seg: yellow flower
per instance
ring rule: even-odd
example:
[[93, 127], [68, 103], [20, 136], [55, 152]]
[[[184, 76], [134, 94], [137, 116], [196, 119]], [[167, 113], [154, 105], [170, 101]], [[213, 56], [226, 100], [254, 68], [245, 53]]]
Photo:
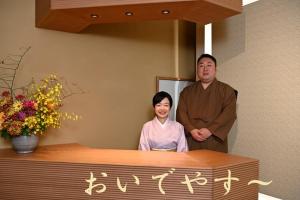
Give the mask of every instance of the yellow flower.
[[13, 109], [17, 112], [21, 110], [23, 107], [22, 103], [20, 101], [16, 101], [13, 105]]
[[38, 122], [35, 116], [31, 116], [26, 118], [24, 124], [23, 122], [23, 126], [27, 126], [31, 129], [35, 128], [38, 124], [37, 122]]
[[7, 114], [9, 116], [11, 116], [20, 111], [23, 107], [22, 103], [19, 101], [15, 101], [17, 102], [14, 102], [12, 106], [9, 110]]
[[2, 125], [5, 120], [5, 116], [4, 112], [1, 112], [0, 115], [0, 129], [1, 131], [3, 127], [2, 126]]

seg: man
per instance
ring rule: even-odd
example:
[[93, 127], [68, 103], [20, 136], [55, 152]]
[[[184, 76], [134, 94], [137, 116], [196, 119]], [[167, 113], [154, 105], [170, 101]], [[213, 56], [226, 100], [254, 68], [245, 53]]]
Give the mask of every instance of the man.
[[199, 81], [187, 87], [181, 92], [177, 110], [177, 121], [180, 122], [188, 133], [187, 137], [189, 148], [190, 150], [201, 149], [206, 149], [223, 152], [228, 152], [227, 140], [227, 136], [236, 118], [236, 99], [235, 90], [227, 84], [221, 82], [216, 79], [216, 59], [212, 56], [208, 54], [202, 54], [197, 61], [197, 73]]

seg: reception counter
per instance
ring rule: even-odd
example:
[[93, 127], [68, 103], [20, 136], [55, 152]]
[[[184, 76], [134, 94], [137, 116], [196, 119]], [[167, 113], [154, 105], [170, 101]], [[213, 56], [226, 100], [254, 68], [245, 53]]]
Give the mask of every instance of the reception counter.
[[0, 200], [55, 199], [79, 200], [96, 199], [107, 199], [112, 200], [123, 199], [136, 200], [140, 199], [147, 200], [173, 199], [180, 200], [190, 199], [205, 200], [217, 199], [240, 200], [258, 200], [258, 185], [250, 182], [258, 179], [259, 160], [243, 157], [205, 150], [190, 151], [186, 153], [166, 152], [145, 152], [133, 150], [94, 149], [76, 144], [63, 144], [59, 145], [40, 146], [33, 154], [17, 154], [11, 149], [0, 149]]

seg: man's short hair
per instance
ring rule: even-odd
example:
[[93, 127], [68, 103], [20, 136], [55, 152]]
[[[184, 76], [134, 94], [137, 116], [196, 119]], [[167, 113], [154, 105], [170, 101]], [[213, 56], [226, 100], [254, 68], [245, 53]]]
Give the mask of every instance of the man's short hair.
[[202, 58], [211, 58], [209, 59], [213, 60], [214, 64], [217, 65], [217, 62], [215, 57], [209, 54], [203, 54], [198, 58], [197, 63], [198, 64]]

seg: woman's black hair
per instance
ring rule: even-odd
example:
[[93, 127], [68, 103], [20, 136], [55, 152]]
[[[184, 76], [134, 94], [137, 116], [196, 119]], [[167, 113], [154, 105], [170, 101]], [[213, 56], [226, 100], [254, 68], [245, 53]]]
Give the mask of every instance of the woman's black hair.
[[165, 98], [167, 98], [169, 100], [170, 104], [170, 109], [172, 106], [172, 102], [173, 104], [172, 98], [169, 93], [168, 93], [164, 91], [159, 91], [161, 92], [157, 92], [154, 96], [152, 100], [153, 107], [155, 107], [155, 105], [159, 103]]

